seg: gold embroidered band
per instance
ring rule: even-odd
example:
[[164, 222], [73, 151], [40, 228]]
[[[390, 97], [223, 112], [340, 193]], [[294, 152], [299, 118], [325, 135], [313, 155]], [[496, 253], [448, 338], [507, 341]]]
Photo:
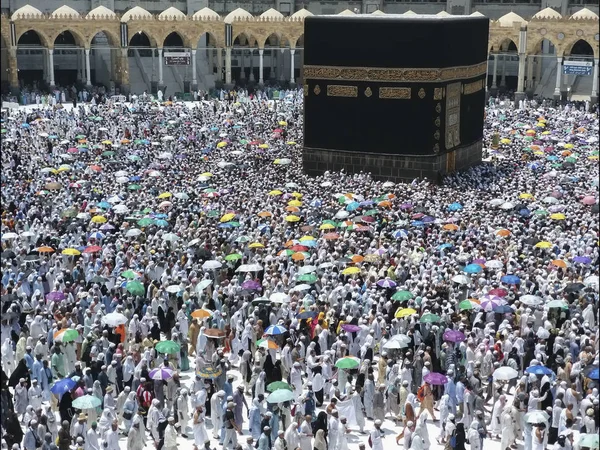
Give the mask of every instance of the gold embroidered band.
[[380, 87], [379, 90], [379, 98], [384, 99], [411, 99], [411, 88], [401, 87]]
[[484, 89], [484, 80], [478, 80], [478, 81], [466, 84], [463, 85], [463, 94], [466, 95], [474, 93]]
[[336, 85], [327, 85], [327, 96], [338, 97], [358, 97], [358, 86]]

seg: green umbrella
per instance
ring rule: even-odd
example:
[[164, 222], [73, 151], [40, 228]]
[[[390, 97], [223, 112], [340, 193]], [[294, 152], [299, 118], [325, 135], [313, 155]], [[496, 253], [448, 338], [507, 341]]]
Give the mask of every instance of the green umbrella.
[[391, 299], [395, 301], [407, 301], [413, 298], [414, 297], [412, 293], [408, 291], [404, 290], [403, 290], [395, 292], [391, 298]]
[[132, 191], [139, 190], [141, 189], [141, 186], [137, 184], [132, 184], [128, 186], [128, 190], [134, 190]]
[[139, 276], [138, 274], [131, 270], [127, 270], [123, 272], [122, 271], [121, 276], [124, 277], [124, 278], [132, 280], [138, 278]]
[[171, 340], [165, 340], [167, 341], [162, 341], [156, 344], [155, 348], [157, 352], [161, 353], [170, 354], [175, 354], [179, 352], [181, 347], [178, 343]]
[[62, 212], [61, 215], [64, 218], [72, 218], [76, 217], [78, 213], [77, 209], [73, 208], [68, 208]]
[[575, 163], [577, 162], [577, 158], [570, 156], [565, 159], [565, 162], [571, 163]]
[[579, 448], [583, 448], [596, 449], [600, 448], [600, 438], [598, 434], [592, 433], [584, 433], [580, 434], [579, 443]]
[[228, 222], [229, 226], [234, 227], [239, 227], [240, 225], [240, 223], [236, 221], [232, 221]]
[[87, 137], [84, 135], [80, 134], [76, 136], [76, 139], [84, 139]]
[[335, 364], [335, 367], [342, 369], [353, 369], [358, 367], [360, 363], [358, 359], [353, 357], [345, 357], [338, 359]]
[[458, 305], [460, 310], [469, 310], [474, 309], [473, 304], [470, 300], [463, 300]]
[[7, 132], [7, 130], [3, 128], [3, 129], [0, 130], [0, 134], [1, 132], [3, 134]]
[[142, 283], [138, 281], [129, 281], [126, 286], [127, 291], [131, 293], [133, 295], [139, 296], [143, 296], [145, 293], [145, 289]]
[[286, 249], [282, 251], [284, 252], [286, 256], [290, 256], [294, 254], [296, 252], [294, 251], [289, 249]]
[[315, 274], [311, 273], [306, 273], [308, 274], [304, 274], [298, 277], [298, 280], [307, 283], [311, 284], [317, 282], [318, 278]]
[[206, 193], [212, 193], [217, 192], [217, 190], [213, 188], [208, 187], [210, 188], [205, 188], [204, 191]]
[[549, 302], [545, 305], [549, 308], [557, 308], [568, 309], [568, 306], [566, 302], [562, 300], [553, 300]]
[[339, 225], [336, 221], [330, 220], [325, 220], [321, 223], [324, 225], [324, 224], [328, 224], [334, 226], [334, 227], [338, 227]]
[[349, 201], [349, 198], [345, 196], [341, 196], [339, 197], [338, 198], [338, 202], [343, 205], [344, 204], [348, 201]]
[[293, 391], [293, 387], [289, 384], [285, 382], [281, 381], [277, 381], [270, 383], [267, 387], [267, 391], [272, 392], [273, 392], [277, 390], [284, 389], [291, 391]]
[[560, 163], [555, 163], [550, 166], [553, 168], [561, 168], [562, 166], [562, 164]]
[[102, 400], [95, 396], [87, 394], [77, 398], [72, 401], [72, 407], [78, 409], [84, 410], [89, 409], [93, 409], [98, 407], [102, 404]]
[[542, 216], [548, 215], [548, 211], [544, 209], [538, 209], [534, 211], [534, 214]]
[[146, 227], [152, 225], [154, 222], [154, 220], [150, 218], [143, 218], [137, 221], [137, 225], [141, 227]]
[[441, 321], [440, 317], [435, 314], [431, 313], [426, 313], [421, 316], [420, 321], [422, 323], [433, 323]]
[[103, 119], [102, 117], [98, 116], [97, 116], [93, 119], [96, 121], [102, 121]]
[[152, 208], [146, 207], [148, 208], [146, 208], [142, 210], [142, 214], [147, 214], [152, 213]]
[[69, 328], [62, 332], [58, 335], [55, 338], [56, 341], [65, 343], [74, 341], [78, 338], [79, 334], [75, 329], [71, 329]]
[[144, 142], [140, 139], [136, 139], [135, 141], [134, 139], [134, 144], [141, 144]]
[[212, 210], [207, 213], [208, 218], [209, 217], [216, 217], [220, 215], [220, 212], [217, 210]]
[[295, 395], [294, 392], [287, 389], [279, 389], [271, 393], [267, 398], [267, 403], [282, 403], [287, 401], [291, 401], [295, 399]]
[[102, 156], [106, 157], [110, 157], [115, 155], [115, 152], [113, 151], [106, 151], [102, 153]]
[[132, 161], [138, 161], [142, 159], [137, 155], [130, 155], [129, 154], [128, 159]]
[[523, 139], [526, 141], [533, 141], [534, 139], [535, 138], [531, 136], [527, 136]]
[[226, 261], [236, 261], [240, 259], [242, 259], [242, 255], [238, 253], [234, 253], [227, 255], [225, 258]]
[[372, 216], [378, 214], [378, 211], [376, 209], [372, 209], [363, 213], [364, 216]]

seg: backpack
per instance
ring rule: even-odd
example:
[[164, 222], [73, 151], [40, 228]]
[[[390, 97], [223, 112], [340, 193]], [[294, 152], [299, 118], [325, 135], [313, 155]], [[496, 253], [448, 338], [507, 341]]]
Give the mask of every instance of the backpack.
[[425, 387], [424, 385], [420, 387], [417, 392], [417, 399], [421, 402], [424, 400], [425, 396]]

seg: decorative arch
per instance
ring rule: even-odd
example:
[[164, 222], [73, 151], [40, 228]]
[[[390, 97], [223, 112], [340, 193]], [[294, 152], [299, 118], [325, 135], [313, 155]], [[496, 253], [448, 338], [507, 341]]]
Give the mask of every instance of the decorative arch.
[[53, 48], [57, 38], [63, 33], [68, 32], [73, 36], [76, 46], [84, 48], [87, 40], [78, 32], [69, 27], [65, 27], [60, 29], [49, 36], [50, 43], [51, 41]]
[[150, 44], [150, 47], [154, 48], [158, 47], [156, 43], [160, 41], [155, 35], [149, 28], [150, 27], [145, 26], [144, 21], [133, 21], [128, 24], [128, 46], [131, 46], [131, 43], [134, 39], [136, 34], [145, 35], [148, 40]]
[[[190, 46], [189, 40], [187, 38], [184, 33], [177, 31], [170, 31], [168, 30], [161, 35], [157, 41], [159, 43], [159, 47], [185, 48]], [[173, 45], [176, 43], [178, 45]]]
[[49, 40], [47, 36], [41, 31], [36, 30], [32, 28], [25, 30], [18, 34], [17, 41], [17, 47], [19, 46], [36, 45], [32, 44], [22, 43], [22, 41], [31, 33], [36, 35], [40, 42], [40, 45], [47, 48], [50, 48], [49, 42], [54, 42]]
[[297, 47], [303, 48], [304, 46], [304, 33], [303, 33], [295, 39], [295, 43], [294, 48], [299, 48]]
[[92, 43], [94, 39], [98, 34], [103, 33], [107, 37], [110, 46], [115, 48], [120, 46], [120, 38], [112, 31], [108, 29], [104, 28], [98, 28], [100, 29], [95, 29], [91, 31], [89, 38], [87, 42], [87, 48], [92, 48]]
[[503, 48], [508, 41], [508, 48], [515, 47], [513, 48], [518, 49], [517, 41], [514, 40], [512, 36], [500, 36], [492, 41], [490, 47], [490, 51], [498, 52], [502, 51], [502, 46]]
[[273, 32], [265, 38], [260, 40], [259, 42], [259, 46], [260, 48], [262, 43], [262, 48], [273, 47], [281, 47], [285, 38], [279, 33], [277, 32]]
[[208, 39], [207, 41], [208, 47], [212, 47], [219, 48], [219, 41], [216, 34], [209, 30], [203, 30], [198, 34], [192, 37], [191, 40], [192, 44], [195, 43], [195, 45], [192, 45], [192, 48], [198, 48], [201, 39], [206, 35]]
[[556, 56], [562, 56], [562, 47], [561, 43], [556, 41], [553, 36], [548, 35], [540, 36], [539, 35], [538, 39], [528, 39], [527, 46], [527, 55], [535, 55], [539, 54], [541, 50], [541, 46], [544, 41], [548, 41], [553, 45], [556, 50]]
[[250, 32], [246, 30], [237, 33], [233, 39], [234, 47], [246, 47], [250, 48], [252, 47], [256, 47], [258, 41], [254, 35]]
[[[564, 56], [592, 56], [598, 59], [598, 48], [597, 44], [589, 40], [585, 37], [579, 37], [577, 36], [572, 39], [564, 44]], [[574, 50], [578, 53], [573, 53]]]
[[151, 48], [154, 47], [152, 39], [146, 32], [140, 30], [132, 35], [128, 43], [128, 47], [147, 47]]

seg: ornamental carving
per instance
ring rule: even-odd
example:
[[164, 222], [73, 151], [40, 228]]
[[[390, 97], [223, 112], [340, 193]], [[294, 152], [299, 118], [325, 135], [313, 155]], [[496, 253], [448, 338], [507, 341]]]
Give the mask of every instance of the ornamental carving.
[[307, 95], [308, 97], [309, 91], [309, 86], [306, 84], [303, 85], [303, 90], [305, 98]]
[[439, 116], [437, 117], [436, 118], [434, 122], [436, 127], [440, 127], [441, 123], [440, 117]]
[[358, 86], [336, 85], [327, 85], [327, 96], [334, 97], [354, 97], [354, 98], [358, 96]]
[[379, 90], [379, 99], [411, 99], [411, 88], [401, 87], [380, 87]]
[[422, 88], [418, 91], [418, 95], [420, 99], [424, 99], [426, 95], [426, 93], [424, 89]]
[[369, 98], [372, 96], [372, 91], [370, 87], [367, 87], [364, 92], [364, 95]]
[[434, 97], [433, 95], [434, 100], [442, 100], [443, 96], [443, 88], [441, 87], [437, 88], [434, 88]]
[[314, 87], [313, 91], [315, 95], [319, 95], [321, 91], [321, 90], [318, 84]]
[[446, 150], [452, 149], [460, 144], [460, 101], [461, 97], [462, 83], [458, 82], [456, 83], [448, 84], [446, 92], [446, 117], [445, 146]]
[[435, 108], [436, 112], [439, 113], [441, 112], [442, 108], [440, 103], [438, 103]]
[[487, 70], [487, 61], [476, 65], [445, 68], [429, 68], [425, 69], [413, 68], [380, 68], [358, 67], [320, 66], [308, 65], [304, 66], [304, 76], [306, 79], [329, 80], [375, 82], [439, 82], [470, 78], [486, 74]]

